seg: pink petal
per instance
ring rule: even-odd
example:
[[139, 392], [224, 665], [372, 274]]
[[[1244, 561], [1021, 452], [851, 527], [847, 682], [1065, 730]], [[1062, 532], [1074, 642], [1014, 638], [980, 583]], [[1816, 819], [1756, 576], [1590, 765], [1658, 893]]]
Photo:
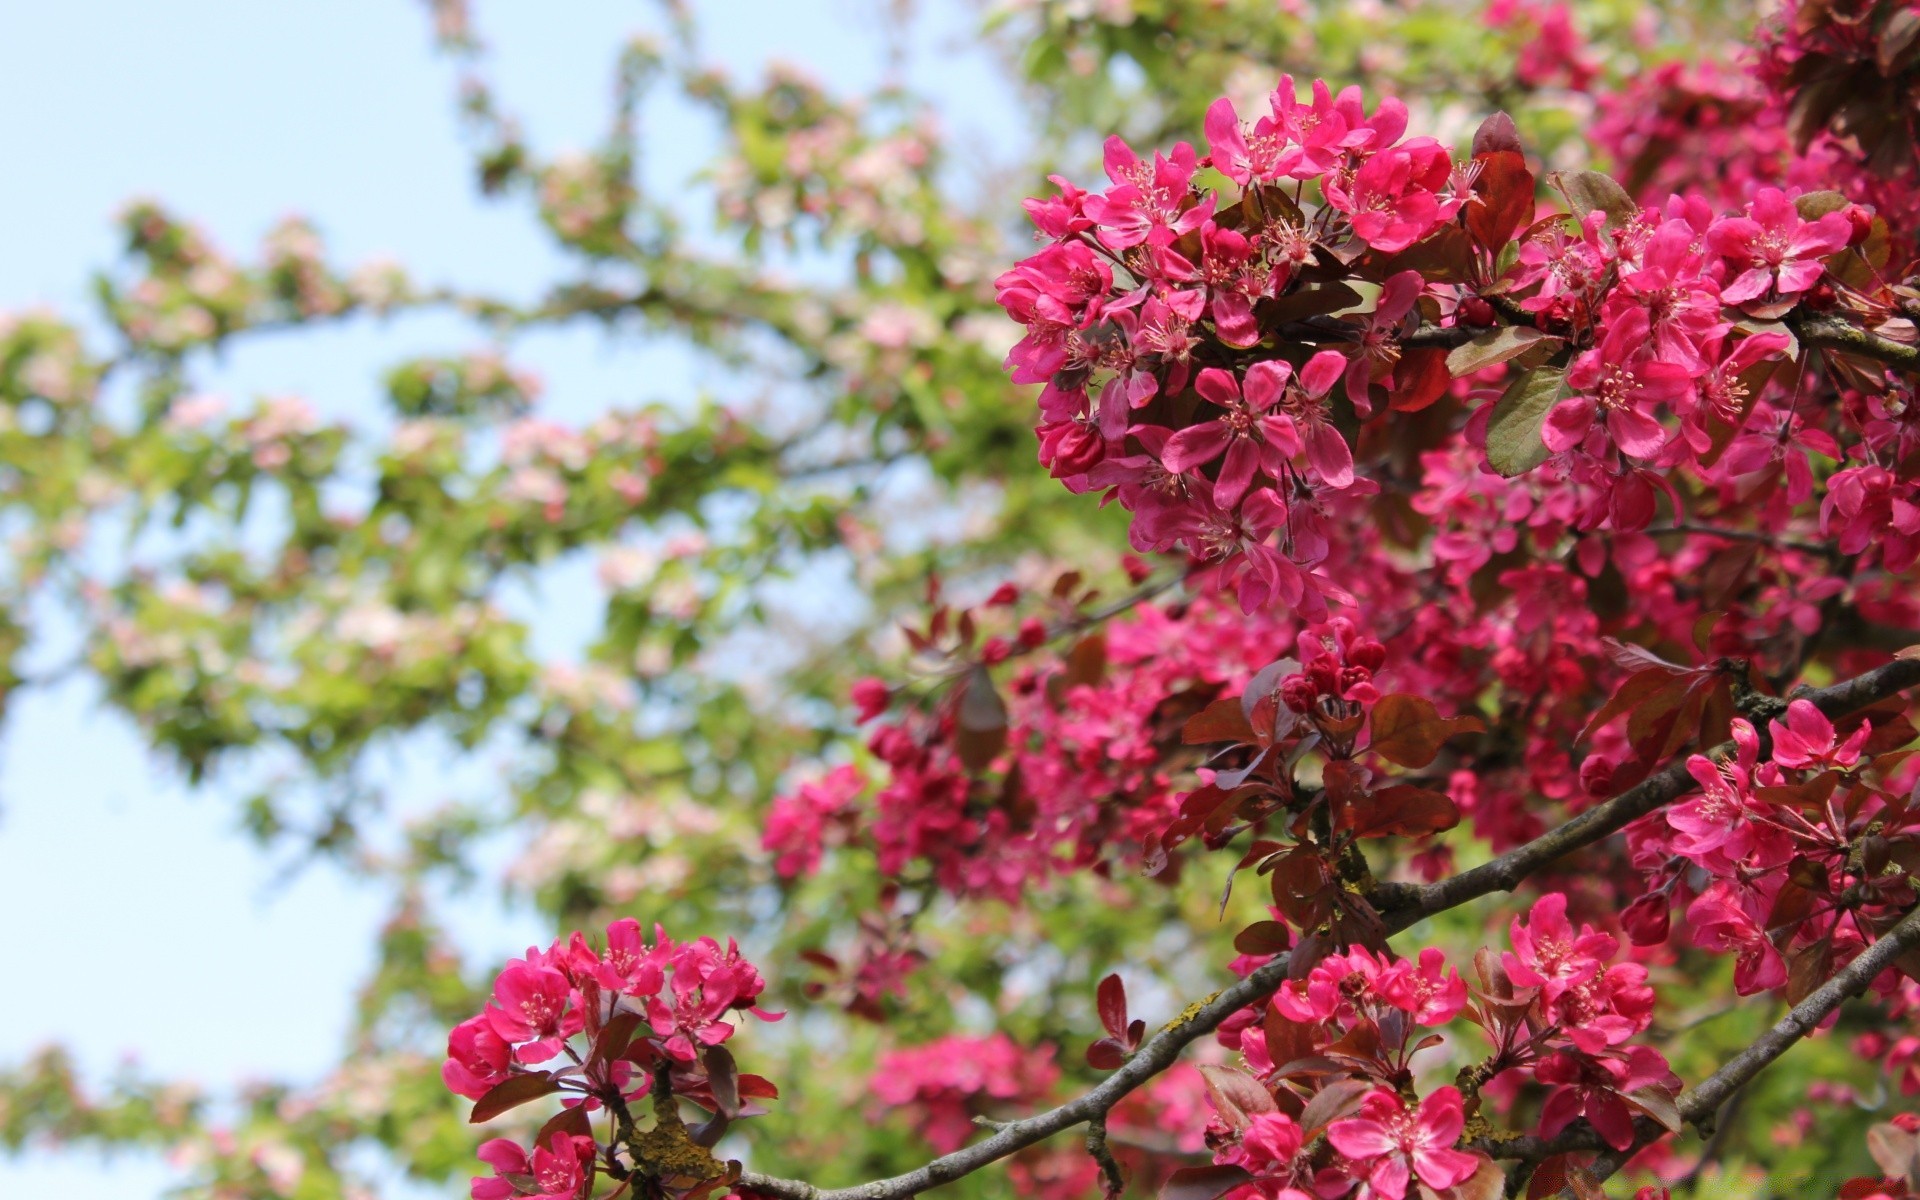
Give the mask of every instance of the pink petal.
[[1548, 449], [1556, 453], [1562, 453], [1577, 447], [1585, 438], [1592, 425], [1596, 409], [1595, 402], [1589, 397], [1573, 396], [1556, 404], [1549, 412], [1541, 430], [1542, 438]]
[[1324, 350], [1317, 353], [1305, 364], [1300, 373], [1300, 382], [1310, 396], [1318, 398], [1327, 395], [1334, 383], [1348, 368], [1348, 360], [1341, 352], [1334, 350]]
[[1223, 509], [1233, 508], [1250, 487], [1258, 465], [1260, 451], [1250, 439], [1238, 438], [1233, 441], [1226, 454], [1222, 469], [1215, 485], [1214, 502]]
[[1651, 458], [1665, 446], [1667, 438], [1666, 430], [1654, 419], [1638, 409], [1628, 408], [1611, 410], [1606, 417], [1609, 434], [1616, 446], [1633, 457]]
[[1204, 398], [1222, 407], [1231, 407], [1239, 401], [1241, 393], [1238, 384], [1229, 372], [1216, 368], [1209, 368], [1202, 371], [1195, 383], [1195, 389]]
[[1169, 472], [1179, 474], [1213, 461], [1226, 450], [1231, 435], [1222, 421], [1204, 421], [1178, 431], [1167, 442], [1161, 453], [1162, 463]]
[[1324, 421], [1316, 421], [1309, 425], [1307, 436], [1307, 458], [1327, 486], [1342, 490], [1350, 486], [1354, 479], [1351, 449], [1338, 431]]
[[1245, 398], [1250, 406], [1257, 411], [1266, 411], [1280, 398], [1293, 370], [1290, 364], [1283, 361], [1264, 361], [1255, 364], [1248, 370], [1243, 388]]
[[1335, 1122], [1327, 1128], [1327, 1139], [1337, 1151], [1351, 1158], [1363, 1159], [1391, 1153], [1397, 1149], [1397, 1143], [1378, 1122], [1362, 1118], [1353, 1118]]

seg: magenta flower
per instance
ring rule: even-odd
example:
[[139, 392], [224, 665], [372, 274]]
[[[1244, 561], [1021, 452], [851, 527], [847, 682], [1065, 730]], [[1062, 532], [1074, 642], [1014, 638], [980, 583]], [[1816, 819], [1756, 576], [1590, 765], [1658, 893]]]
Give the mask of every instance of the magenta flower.
[[1861, 750], [1871, 733], [1871, 722], [1865, 722], [1844, 742], [1836, 745], [1836, 733], [1830, 720], [1812, 703], [1804, 698], [1790, 702], [1784, 722], [1777, 720], [1770, 723], [1773, 746], [1772, 760], [1780, 766], [1795, 769], [1851, 768], [1859, 761]]
[[1358, 414], [1364, 419], [1373, 415], [1369, 386], [1376, 369], [1384, 369], [1398, 361], [1400, 326], [1413, 308], [1425, 287], [1424, 277], [1414, 269], [1396, 273], [1384, 282], [1373, 312], [1367, 316], [1365, 325], [1360, 332], [1358, 349], [1347, 365], [1345, 376], [1346, 391]]
[[1447, 184], [1453, 168], [1446, 150], [1430, 138], [1420, 138], [1373, 155], [1348, 181], [1335, 174], [1322, 184], [1329, 204], [1348, 215], [1356, 235], [1376, 250], [1388, 253], [1401, 251], [1427, 235], [1446, 216], [1459, 206], [1450, 201], [1443, 204], [1438, 194]]
[[1366, 1015], [1366, 1009], [1389, 1002], [1389, 985], [1405, 964], [1392, 964], [1382, 955], [1378, 956], [1357, 945], [1343, 954], [1330, 955], [1317, 964], [1305, 980], [1292, 981], [1279, 988], [1273, 996], [1274, 1007], [1290, 1020], [1314, 1024], [1336, 1018], [1352, 1021]]
[[1357, 1117], [1334, 1122], [1326, 1131], [1330, 1145], [1349, 1160], [1351, 1169], [1365, 1180], [1356, 1200], [1402, 1200], [1414, 1176], [1429, 1188], [1442, 1191], [1468, 1180], [1480, 1168], [1480, 1156], [1453, 1149], [1464, 1127], [1463, 1102], [1459, 1090], [1450, 1086], [1437, 1089], [1411, 1110], [1396, 1093], [1382, 1088], [1367, 1095]]
[[476, 1101], [508, 1077], [511, 1058], [511, 1046], [493, 1031], [486, 1016], [475, 1016], [453, 1027], [449, 1032], [447, 1058], [442, 1068], [442, 1080], [451, 1092]]
[[1213, 167], [1244, 188], [1254, 181], [1267, 182], [1282, 176], [1283, 155], [1288, 145], [1287, 129], [1273, 116], [1261, 117], [1250, 131], [1244, 127], [1230, 99], [1221, 96], [1207, 110], [1204, 124]]
[[1288, 460], [1300, 450], [1300, 440], [1290, 417], [1269, 411], [1282, 396], [1291, 373], [1290, 365], [1283, 362], [1261, 362], [1248, 369], [1244, 390], [1229, 372], [1212, 367], [1201, 372], [1194, 386], [1201, 396], [1227, 412], [1219, 419], [1199, 421], [1173, 434], [1161, 453], [1167, 471], [1185, 474], [1226, 455], [1214, 488], [1214, 503], [1224, 509], [1235, 507], [1247, 493], [1257, 472], [1263, 471], [1276, 481], [1282, 477]]
[[1200, 227], [1202, 252], [1200, 265], [1196, 266], [1171, 247], [1155, 247], [1151, 260], [1167, 279], [1180, 284], [1201, 284], [1209, 298], [1210, 312], [1220, 338], [1231, 346], [1246, 347], [1256, 344], [1261, 335], [1253, 314], [1253, 301], [1271, 292], [1276, 281], [1274, 273], [1264, 265], [1248, 237], [1209, 221]]
[[1754, 818], [1765, 817], [1767, 809], [1752, 794], [1753, 775], [1758, 753], [1758, 738], [1750, 722], [1738, 717], [1730, 725], [1737, 749], [1734, 759], [1719, 764], [1701, 755], [1690, 756], [1687, 768], [1701, 788], [1701, 794], [1668, 809], [1664, 817], [1675, 832], [1673, 849], [1706, 868], [1727, 872], [1750, 858], [1760, 834]]
[[1687, 914], [1695, 944], [1712, 951], [1736, 953], [1735, 988], [1740, 996], [1773, 990], [1787, 983], [1786, 963], [1765, 930], [1766, 902], [1753, 891], [1726, 879], [1717, 880], [1689, 906]]
[[1464, 1008], [1467, 997], [1466, 986], [1459, 972], [1446, 967], [1444, 953], [1434, 946], [1421, 949], [1417, 966], [1410, 963], [1398, 964], [1403, 968], [1388, 979], [1384, 987], [1385, 994], [1393, 1005], [1408, 1013], [1419, 1024], [1429, 1026], [1447, 1025]]
[[1353, 485], [1354, 479], [1351, 448], [1329, 419], [1327, 398], [1334, 384], [1350, 370], [1349, 362], [1338, 350], [1324, 350], [1315, 354], [1301, 369], [1287, 406], [1297, 428], [1303, 431], [1307, 459], [1323, 482], [1332, 489], [1343, 490]]
[[[1299, 102], [1293, 77], [1283, 74], [1271, 96], [1270, 104], [1276, 122], [1292, 144], [1277, 169], [1283, 175], [1297, 179], [1308, 179], [1326, 173], [1345, 158], [1352, 129], [1349, 122], [1362, 111], [1357, 88], [1343, 90], [1341, 101], [1352, 101], [1346, 105], [1337, 104], [1329, 87], [1323, 80], [1316, 79], [1311, 86], [1312, 100], [1308, 106]], [[1366, 135], [1369, 145], [1376, 137], [1369, 130]]]
[[1534, 903], [1524, 923], [1516, 918], [1509, 928], [1514, 951], [1502, 955], [1503, 966], [1511, 980], [1520, 987], [1540, 987], [1549, 1004], [1568, 988], [1592, 978], [1618, 950], [1617, 939], [1583, 924], [1576, 933], [1566, 916], [1567, 899], [1563, 893], [1546, 893]]
[[476, 1155], [495, 1170], [495, 1178], [473, 1177], [470, 1192], [471, 1200], [578, 1200], [591, 1186], [595, 1149], [594, 1139], [555, 1132], [546, 1147], [536, 1146], [530, 1158], [518, 1144], [504, 1138], [490, 1140], [481, 1146]]
[[1639, 1089], [1664, 1084], [1671, 1071], [1663, 1056], [1650, 1047], [1638, 1046], [1626, 1050], [1626, 1057], [1592, 1057], [1560, 1051], [1548, 1055], [1535, 1066], [1535, 1079], [1553, 1089], [1542, 1108], [1540, 1136], [1552, 1137], [1583, 1115], [1610, 1145], [1623, 1150], [1633, 1145], [1636, 1110], [1627, 1103], [1623, 1095]]
[[1213, 214], [1214, 200], [1211, 195], [1191, 207], [1183, 207], [1198, 160], [1191, 145], [1178, 142], [1170, 157], [1156, 152], [1150, 165], [1139, 159], [1123, 140], [1116, 136], [1107, 139], [1105, 157], [1107, 170], [1115, 185], [1104, 195], [1087, 195], [1082, 202], [1083, 212], [1100, 226], [1096, 235], [1104, 246], [1117, 250], [1144, 243], [1157, 234], [1169, 241], [1197, 228]]
[[1579, 356], [1567, 373], [1566, 382], [1579, 393], [1554, 405], [1542, 427], [1542, 438], [1549, 449], [1559, 454], [1581, 446], [1603, 412], [1605, 429], [1613, 444], [1635, 458], [1653, 458], [1666, 444], [1667, 432], [1651, 412], [1661, 402], [1677, 403], [1690, 393], [1692, 374], [1683, 364], [1642, 358], [1649, 334], [1645, 312], [1635, 309], [1623, 313], [1599, 346]]
[[523, 1064], [549, 1060], [559, 1053], [562, 1042], [582, 1027], [582, 1016], [577, 1007], [570, 1005], [571, 988], [566, 975], [554, 968], [516, 959], [505, 967], [495, 982], [493, 1001], [484, 1012], [494, 1032], [505, 1041], [520, 1046], [515, 1055]]
[[1731, 326], [1721, 318], [1720, 292], [1713, 279], [1704, 273], [1702, 257], [1694, 248], [1695, 232], [1683, 221], [1667, 221], [1660, 225], [1642, 248], [1637, 269], [1623, 270], [1604, 316], [1609, 324], [1628, 308], [1638, 308], [1647, 319], [1650, 337], [1648, 348], [1652, 357], [1698, 370], [1706, 364], [1701, 345], [1726, 333]]
[[1765, 296], [1770, 290], [1782, 300], [1812, 289], [1824, 272], [1823, 258], [1844, 248], [1851, 239], [1851, 224], [1844, 212], [1831, 212], [1809, 223], [1801, 218], [1793, 202], [1778, 188], [1761, 188], [1755, 195], [1746, 217], [1726, 217], [1715, 222], [1706, 234], [1708, 247], [1725, 258], [1739, 274], [1721, 290], [1722, 299], [1728, 304], [1739, 304]]

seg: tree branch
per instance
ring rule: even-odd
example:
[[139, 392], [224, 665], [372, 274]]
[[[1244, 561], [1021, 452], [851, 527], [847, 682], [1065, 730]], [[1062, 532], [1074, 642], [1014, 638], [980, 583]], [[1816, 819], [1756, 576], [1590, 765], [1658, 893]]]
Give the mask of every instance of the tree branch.
[[[823, 1189], [809, 1183], [746, 1171], [738, 1182], [739, 1190], [782, 1200], [903, 1200], [960, 1178], [1076, 1125], [1101, 1119], [1126, 1096], [1174, 1064], [1181, 1052], [1241, 1009], [1264, 1001], [1288, 978], [1291, 955], [1283, 954], [1188, 1010], [1160, 1030], [1106, 1080], [1078, 1098], [1040, 1114], [1002, 1126], [985, 1139], [898, 1176], [840, 1189]], [[1486, 864], [1433, 885], [1381, 888], [1375, 894], [1392, 902], [1381, 914], [1388, 935], [1401, 932], [1428, 916], [1497, 890], [1511, 890], [1529, 874], [1577, 848], [1589, 845], [1694, 788], [1683, 763], [1677, 763], [1631, 790], [1573, 819], [1564, 826]], [[1851, 971], [1868, 969], [1883, 947], [1900, 938], [1920, 943], [1919, 910], [1786, 1017], [1779, 1026], [1692, 1093], [1710, 1114], [1737, 1087], [1805, 1032], [1778, 1039], [1778, 1032], [1815, 1000], [1831, 993], [1835, 1005], [1846, 994]], [[1920, 659], [1898, 659], [1850, 681], [1802, 693], [1830, 716], [1844, 715], [1920, 683]], [[1544, 1139], [1522, 1138], [1500, 1144], [1501, 1157], [1544, 1157]], [[1710, 749], [1710, 756], [1732, 753], [1731, 742]], [[1908, 944], [1904, 940], [1884, 954], [1889, 962]], [[1879, 973], [1875, 967], [1859, 987]]]
[[1789, 317], [1787, 323], [1803, 344], [1847, 353], [1876, 360], [1909, 371], [1920, 370], [1920, 348], [1877, 336], [1840, 319], [1828, 316], [1818, 316], [1801, 312]]
[[[1555, 829], [1484, 864], [1430, 885], [1383, 885], [1375, 890], [1375, 901], [1385, 914], [1415, 914], [1405, 924], [1496, 891], [1510, 891], [1534, 872], [1568, 854], [1611, 835], [1633, 821], [1694, 790], [1696, 785], [1683, 760], [1675, 762], [1623, 794], [1584, 812]], [[1829, 687], [1800, 692], [1830, 718], [1845, 715], [1920, 684], [1920, 659], [1897, 659], [1855, 678]], [[1716, 760], [1735, 752], [1730, 740], [1702, 752]]]

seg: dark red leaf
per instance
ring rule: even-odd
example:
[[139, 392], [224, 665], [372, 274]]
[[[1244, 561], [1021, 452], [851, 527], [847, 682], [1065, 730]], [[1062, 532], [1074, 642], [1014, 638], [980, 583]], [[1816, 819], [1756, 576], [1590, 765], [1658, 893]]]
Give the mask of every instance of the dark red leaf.
[[1246, 1129], [1253, 1115], [1277, 1111], [1273, 1098], [1265, 1086], [1251, 1075], [1236, 1068], [1215, 1064], [1201, 1064], [1198, 1068], [1203, 1076], [1207, 1093], [1216, 1111], [1231, 1129]]
[[476, 1102], [469, 1119], [471, 1123], [478, 1124], [492, 1119], [522, 1104], [560, 1091], [560, 1085], [546, 1072], [535, 1072], [512, 1076], [490, 1090]]
[[534, 1140], [536, 1146], [548, 1145], [554, 1133], [563, 1132], [570, 1136], [591, 1137], [592, 1133], [590, 1119], [583, 1104], [564, 1108], [537, 1131]]
[[1110, 1037], [1100, 1039], [1089, 1046], [1085, 1055], [1088, 1065], [1097, 1070], [1109, 1071], [1119, 1068], [1126, 1060], [1129, 1051], [1115, 1039]]
[[1241, 954], [1260, 956], [1278, 954], [1290, 948], [1292, 944], [1291, 931], [1282, 923], [1270, 920], [1262, 920], [1254, 923], [1241, 930], [1236, 936], [1233, 944], [1236, 951]]
[[1523, 149], [1514, 120], [1505, 111], [1498, 111], [1485, 118], [1475, 133], [1471, 146], [1471, 154], [1475, 157], [1496, 152], [1521, 153]]
[[1124, 1038], [1128, 1022], [1127, 1011], [1128, 1007], [1123, 980], [1116, 974], [1110, 974], [1101, 980], [1097, 988], [1097, 1009], [1103, 1026], [1114, 1038]]
[[1217, 700], [1188, 720], [1182, 728], [1182, 742], [1189, 745], [1229, 742], [1252, 744], [1256, 741], [1255, 733], [1239, 697], [1228, 697]]
[[971, 771], [985, 770], [1006, 746], [1008, 733], [1007, 709], [997, 692], [990, 674], [984, 666], [975, 665], [962, 683], [957, 703], [955, 748], [963, 764]]
[[1442, 718], [1434, 705], [1423, 697], [1396, 693], [1383, 697], [1374, 705], [1371, 716], [1372, 750], [1392, 762], [1411, 769], [1421, 769], [1431, 764], [1445, 740], [1457, 734], [1484, 731], [1485, 725], [1477, 716]]
[[1339, 810], [1341, 830], [1357, 838], [1372, 838], [1392, 836], [1419, 837], [1451, 829], [1458, 824], [1460, 815], [1457, 807], [1449, 797], [1441, 793], [1408, 785], [1395, 785], [1375, 792]]
[[1315, 1094], [1308, 1102], [1299, 1119], [1299, 1124], [1310, 1138], [1325, 1126], [1350, 1114], [1358, 1109], [1361, 1102], [1376, 1086], [1372, 1081], [1359, 1079], [1345, 1079], [1332, 1082]]

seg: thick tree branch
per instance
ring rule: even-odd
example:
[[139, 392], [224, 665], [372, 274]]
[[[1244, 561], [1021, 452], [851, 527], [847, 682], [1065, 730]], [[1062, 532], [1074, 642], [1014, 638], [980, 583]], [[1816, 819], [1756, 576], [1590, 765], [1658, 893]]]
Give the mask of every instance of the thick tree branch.
[[1920, 348], [1877, 336], [1838, 318], [1802, 313], [1788, 317], [1788, 323], [1803, 344], [1847, 353], [1876, 360], [1906, 370], [1920, 370]]
[[[1185, 1047], [1215, 1029], [1231, 1015], [1270, 996], [1288, 977], [1291, 956], [1282, 954], [1238, 982], [1190, 1008], [1148, 1040], [1122, 1067], [1081, 1097], [1037, 1115], [1001, 1126], [989, 1137], [902, 1175], [845, 1188], [823, 1189], [808, 1183], [748, 1172], [739, 1179], [739, 1190], [784, 1200], [901, 1200], [956, 1180], [1074, 1126], [1103, 1118], [1120, 1100], [1171, 1066]], [[1692, 778], [1678, 762], [1630, 791], [1573, 819], [1566, 825], [1484, 865], [1431, 886], [1383, 888], [1376, 894], [1388, 902], [1381, 915], [1388, 934], [1401, 932], [1426, 917], [1497, 890], [1511, 890], [1529, 874], [1572, 851], [1597, 841], [1694, 788]], [[1839, 984], [1833, 1004], [1847, 994], [1844, 983], [1855, 968], [1879, 973], [1869, 958], [1897, 936], [1920, 942], [1920, 913], [1903, 921], [1895, 930], [1791, 1014], [1768, 1035], [1689, 1095], [1704, 1096], [1702, 1112], [1714, 1112], [1729, 1093], [1802, 1035], [1775, 1036], [1801, 1009]], [[1920, 683], [1920, 660], [1899, 659], [1850, 681], [1802, 693], [1830, 716], [1845, 715]], [[1522, 1138], [1502, 1144], [1504, 1157], [1540, 1156], [1541, 1139]], [[1732, 753], [1731, 742], [1708, 753]], [[1906, 946], [1886, 951], [1888, 962]]]

